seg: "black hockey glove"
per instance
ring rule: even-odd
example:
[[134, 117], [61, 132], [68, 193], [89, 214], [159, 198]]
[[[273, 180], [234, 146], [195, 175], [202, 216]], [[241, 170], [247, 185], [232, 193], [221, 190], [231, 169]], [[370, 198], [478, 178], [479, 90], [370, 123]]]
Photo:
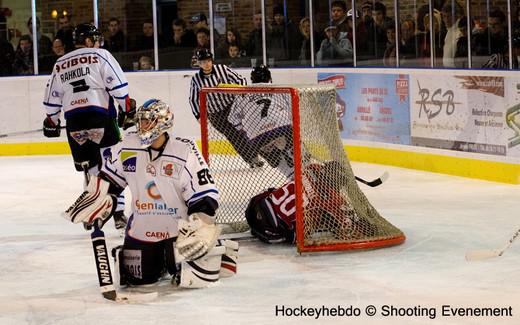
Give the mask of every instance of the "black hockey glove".
[[119, 105], [118, 114], [118, 126], [122, 128], [125, 130], [135, 125], [136, 102], [134, 99], [130, 98], [130, 108], [128, 112], [127, 112], [120, 106]]
[[61, 132], [60, 120], [59, 119], [57, 124], [54, 123], [51, 118], [48, 117], [44, 119], [43, 124], [43, 133], [45, 137], [53, 138], [54, 137], [59, 137]]

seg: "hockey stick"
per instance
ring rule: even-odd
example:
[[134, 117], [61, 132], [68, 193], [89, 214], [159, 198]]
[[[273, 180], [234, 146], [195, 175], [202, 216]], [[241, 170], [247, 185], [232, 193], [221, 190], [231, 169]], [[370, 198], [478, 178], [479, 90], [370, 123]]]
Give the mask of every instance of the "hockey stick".
[[101, 292], [104, 298], [110, 300], [117, 302], [125, 302], [134, 303], [152, 301], [158, 297], [158, 292], [142, 293], [124, 293], [116, 291], [113, 283], [113, 279], [106, 244], [104, 232], [99, 228], [97, 224], [94, 224], [94, 230], [91, 235], [91, 236], [97, 271], [99, 284]]
[[[93, 228], [95, 228], [91, 234], [91, 237], [97, 272], [100, 289], [103, 297], [106, 299], [118, 302], [125, 302], [134, 303], [151, 301], [157, 298], [158, 294], [157, 292], [145, 293], [132, 293], [134, 294], [117, 292], [114, 286], [113, 279], [106, 243], [104, 232], [101, 230], [97, 222], [94, 222]], [[88, 184], [90, 177], [88, 170], [88, 163], [82, 165], [86, 184]]]
[[520, 229], [518, 229], [505, 246], [499, 249], [478, 250], [470, 251], [466, 253], [466, 260], [471, 261], [482, 260], [497, 257], [502, 256], [505, 251], [511, 246], [514, 241], [520, 234]]
[[[43, 132], [43, 128], [39, 128], [41, 129], [37, 129], [31, 130], [14, 132], [10, 133], [0, 134], [0, 138], [8, 137], [13, 136], [23, 135], [40, 132]], [[63, 129], [67, 126], [60, 126], [60, 129]]]
[[371, 181], [367, 181], [357, 176], [355, 176], [355, 179], [360, 182], [371, 187], [376, 187], [380, 185], [384, 182], [389, 178], [389, 174], [386, 170], [383, 175]]

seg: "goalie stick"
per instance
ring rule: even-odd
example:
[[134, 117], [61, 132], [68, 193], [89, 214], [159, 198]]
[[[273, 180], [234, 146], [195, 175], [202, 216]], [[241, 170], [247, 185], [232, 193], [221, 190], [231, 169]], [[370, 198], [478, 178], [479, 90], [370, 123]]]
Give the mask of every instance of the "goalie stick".
[[[99, 227], [98, 223], [94, 222], [91, 238], [95, 260], [100, 290], [104, 298], [110, 300], [117, 302], [137, 303], [150, 301], [155, 299], [159, 296], [157, 292], [143, 293], [124, 293], [116, 291], [114, 286], [112, 272], [110, 266], [109, 256], [107, 250], [105, 236], [104, 232]], [[90, 180], [90, 176], [88, 172], [88, 163], [82, 164], [85, 181], [86, 185]]]
[[107, 250], [104, 232], [95, 223], [94, 230], [91, 235], [92, 242], [99, 284], [101, 292], [104, 298], [110, 300], [117, 302], [122, 302], [135, 303], [151, 301], [157, 298], [158, 294], [157, 292], [143, 293], [125, 293], [116, 291], [113, 281], [113, 278], [110, 265], [109, 256]]
[[476, 250], [467, 252], [465, 257], [467, 261], [471, 261], [482, 260], [497, 257], [502, 256], [505, 251], [510, 247], [515, 240], [520, 234], [520, 229], [518, 229], [515, 233], [510, 239], [506, 245], [501, 248], [497, 249], [480, 250]]
[[368, 181], [361, 178], [357, 176], [355, 176], [355, 179], [360, 182], [371, 187], [376, 187], [380, 185], [384, 182], [389, 178], [389, 173], [386, 171], [385, 171], [382, 176], [371, 181]]

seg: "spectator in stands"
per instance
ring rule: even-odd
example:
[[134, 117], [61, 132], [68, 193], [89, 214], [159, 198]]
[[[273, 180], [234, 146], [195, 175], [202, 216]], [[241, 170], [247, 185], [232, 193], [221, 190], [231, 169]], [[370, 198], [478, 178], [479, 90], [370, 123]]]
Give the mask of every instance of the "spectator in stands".
[[228, 45], [228, 51], [224, 61], [226, 65], [232, 68], [237, 67], [246, 66], [247, 64], [241, 56], [240, 53], [240, 49], [238, 45], [239, 44], [233, 43]]
[[254, 28], [250, 33], [246, 42], [246, 54], [251, 57], [256, 58], [262, 58], [262, 15], [260, 11], [257, 11], [253, 16], [253, 24]]
[[203, 28], [199, 28], [196, 32], [196, 42], [197, 40], [196, 48], [195, 50], [204, 48], [209, 49], [210, 47], [210, 32], [207, 28], [201, 27]]
[[139, 70], [154, 70], [153, 62], [151, 58], [148, 56], [141, 56], [139, 59]]
[[456, 1], [452, 2], [446, 2], [442, 8], [442, 19], [447, 29], [446, 35], [444, 39], [443, 52], [443, 67], [455, 67], [455, 60], [454, 60], [457, 47], [458, 40], [461, 36], [460, 31], [458, 26], [459, 20], [463, 17], [464, 13], [463, 9]]
[[[207, 18], [205, 14], [201, 12], [195, 15], [191, 18], [192, 29], [195, 31], [199, 30], [200, 28], [204, 28], [208, 30], [210, 30], [210, 26], [209, 26]], [[215, 41], [215, 44], [219, 44], [221, 37], [217, 30], [213, 28], [213, 33]]]
[[336, 0], [331, 2], [331, 19], [333, 23], [337, 28], [338, 32], [342, 33], [346, 33], [350, 30], [349, 29], [347, 22], [347, 6], [345, 2], [341, 0]]
[[196, 37], [193, 31], [188, 29], [186, 23], [183, 19], [177, 19], [172, 22], [172, 26], [173, 36], [169, 43], [170, 46], [183, 48], [187, 47], [191, 49], [192, 48], [196, 47], [197, 42], [196, 41]]
[[56, 59], [64, 55], [65, 53], [65, 48], [64, 44], [62, 40], [58, 38], [56, 38], [55, 40], [54, 38], [52, 49], [53, 49], [53, 53], [56, 55]]
[[193, 54], [191, 60], [191, 66], [193, 67], [197, 67], [197, 63], [198, 61], [196, 57], [196, 54], [199, 50], [204, 49], [210, 49], [210, 32], [207, 28], [201, 27], [203, 28], [199, 28], [196, 32], [196, 37], [197, 43], [195, 49], [193, 50]]
[[137, 40], [135, 45], [134, 46], [135, 50], [153, 50], [154, 46], [154, 37], [153, 22], [150, 20], [146, 20], [148, 21], [143, 22], [142, 29], [142, 34], [137, 37]]
[[353, 49], [349, 40], [347, 39], [345, 34], [340, 34], [334, 23], [330, 23], [325, 29], [326, 38], [322, 42], [319, 50], [317, 54], [317, 61], [318, 65], [329, 66], [344, 66], [352, 64], [352, 59]]
[[[360, 14], [358, 10], [356, 10], [356, 20], [357, 22], [356, 37], [357, 41], [366, 39], [366, 29], [365, 31], [364, 26], [360, 21]], [[347, 37], [352, 44], [354, 44], [353, 39], [353, 10], [349, 9], [346, 16], [346, 20], [348, 28], [347, 29]]]
[[371, 57], [370, 51], [373, 47], [371, 44], [369, 47], [369, 42], [367, 41], [369, 38], [368, 30], [372, 28], [373, 24], [372, 11], [373, 13], [373, 5], [372, 1], [365, 1], [361, 7], [361, 16], [357, 23], [356, 36], [358, 41], [356, 45], [357, 49], [357, 56], [358, 60], [363, 60]]
[[511, 17], [512, 23], [512, 33], [513, 35], [518, 34], [520, 34], [520, 7], [518, 7], [515, 12], [515, 15]]
[[59, 28], [54, 38], [58, 38], [63, 41], [65, 48], [65, 52], [67, 53], [75, 49], [73, 38], [73, 31], [74, 27], [72, 24], [68, 15], [60, 15], [58, 18], [58, 24]]
[[13, 66], [13, 70], [14, 74], [19, 75], [29, 75], [34, 74], [34, 66], [33, 57], [32, 40], [29, 35], [23, 35], [20, 39], [15, 54]]
[[420, 42], [416, 36], [415, 22], [414, 22], [413, 18], [409, 17], [403, 20], [400, 26], [400, 45], [399, 50], [400, 62], [399, 60], [400, 66], [415, 66], [418, 64], [415, 61], [419, 55]]
[[395, 25], [394, 20], [387, 16], [387, 10], [385, 5], [380, 2], [376, 2], [374, 5], [373, 15], [374, 17], [375, 33], [376, 55], [376, 59], [382, 56], [386, 50], [387, 36], [386, 30], [387, 26]]
[[239, 48], [241, 48], [242, 42], [241, 43], [241, 38], [239, 32], [235, 29], [231, 28], [226, 30], [226, 37], [221, 42], [218, 47], [217, 52], [218, 57], [223, 58], [227, 57], [228, 55], [228, 50], [231, 44], [235, 45]]
[[455, 61], [455, 67], [459, 68], [463, 68], [467, 67], [468, 49], [468, 34], [467, 23], [468, 21], [466, 15], [459, 20], [458, 25], [460, 36], [457, 42], [456, 50], [454, 59]]
[[209, 29], [209, 26], [206, 15], [203, 13], [198, 13], [194, 15], [193, 15], [191, 19], [192, 28], [195, 30], [197, 30], [201, 28], [204, 28]]
[[7, 76], [12, 75], [13, 71], [13, 65], [15, 54], [12, 44], [6, 39], [6, 28], [1, 19], [4, 16], [0, 14], [0, 76]]
[[384, 66], [395, 67], [396, 65], [396, 37], [395, 24], [390, 24], [386, 26], [387, 43], [385, 51], [383, 58], [383, 62]]
[[489, 56], [493, 54], [505, 54], [508, 49], [508, 41], [505, 23], [506, 17], [504, 13], [499, 9], [494, 9], [489, 14], [487, 27], [482, 31], [477, 32], [472, 36], [474, 43], [473, 50], [476, 56]]
[[267, 54], [269, 58], [273, 58], [278, 65], [282, 61], [294, 59], [295, 60], [299, 54], [299, 44], [301, 44], [298, 38], [299, 36], [294, 25], [291, 20], [285, 18], [283, 7], [279, 6], [275, 6], [273, 9], [273, 19], [268, 39], [269, 45], [267, 48]]
[[439, 64], [436, 62], [442, 59], [442, 50], [443, 38], [441, 34], [441, 20], [440, 13], [434, 11], [433, 20], [433, 29], [434, 33], [433, 40], [433, 47], [430, 40], [430, 15], [428, 14], [424, 15], [422, 24], [424, 27], [424, 31], [419, 31], [417, 34], [417, 43], [419, 47], [418, 56], [419, 61], [418, 64], [420, 66], [431, 66], [431, 58], [432, 48], [433, 48], [434, 62], [435, 67]]
[[[500, 53], [493, 53], [487, 62], [483, 64], [482, 68], [489, 69], [509, 69], [509, 58], [508, 54]], [[518, 58], [520, 55], [520, 32], [512, 35], [511, 41], [512, 43], [512, 69], [517, 70], [519, 69], [519, 63]]]
[[112, 16], [108, 23], [108, 37], [105, 38], [104, 45], [105, 49], [113, 53], [120, 52], [125, 52], [127, 49], [127, 41], [125, 36], [123, 32], [120, 27], [120, 22], [118, 18]]
[[[52, 54], [52, 42], [49, 37], [46, 36], [41, 33], [41, 27], [39, 18], [36, 18], [36, 23], [37, 21], [36, 28], [37, 35], [36, 39], [38, 40], [38, 53], [39, 57]], [[27, 23], [27, 27], [29, 32], [29, 34], [28, 34], [32, 41], [34, 41], [32, 23], [32, 17], [30, 17]]]
[[368, 22], [372, 20], [372, 15], [373, 5], [371, 1], [365, 1], [362, 5], [361, 9], [362, 11], [362, 16], [361, 18], [363, 22]]
[[299, 30], [301, 35], [302, 42], [301, 43], [300, 50], [299, 61], [301, 65], [311, 65], [311, 49], [310, 40], [311, 34], [310, 21], [309, 17], [305, 17], [300, 20], [299, 26]]

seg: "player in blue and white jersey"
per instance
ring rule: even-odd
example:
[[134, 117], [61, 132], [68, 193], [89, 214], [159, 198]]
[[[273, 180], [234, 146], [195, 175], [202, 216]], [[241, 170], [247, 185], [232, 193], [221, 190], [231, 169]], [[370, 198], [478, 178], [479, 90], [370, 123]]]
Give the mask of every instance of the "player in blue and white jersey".
[[156, 99], [152, 99], [145, 102], [136, 112], [137, 132], [129, 132], [123, 141], [103, 152], [105, 158], [99, 177], [93, 177], [87, 190], [65, 214], [73, 223], [86, 222], [103, 222], [104, 215], [109, 214], [115, 196], [128, 186], [132, 195], [132, 214], [129, 219], [123, 249], [119, 254], [120, 272], [127, 284], [137, 285], [154, 283], [162, 276], [164, 268], [177, 279], [181, 287], [203, 287], [225, 275], [232, 275], [236, 269], [237, 244], [228, 240], [216, 245], [220, 230], [215, 223], [215, 216], [218, 206], [219, 194], [205, 160], [192, 140], [175, 137], [168, 132], [173, 127], [173, 115], [166, 103]]
[[[59, 137], [61, 129], [60, 115], [63, 111], [66, 122], [66, 131], [76, 170], [81, 171], [88, 170], [90, 175], [97, 175], [102, 158], [100, 154], [100, 149], [114, 145], [120, 141], [120, 132], [116, 121], [117, 113], [115, 104], [119, 105], [122, 114], [130, 116], [135, 112], [135, 106], [131, 107], [128, 92], [128, 83], [124, 74], [115, 58], [106, 50], [99, 48], [102, 44], [102, 36], [95, 26], [88, 24], [79, 24], [74, 31], [74, 40], [76, 49], [59, 58], [55, 64], [51, 75], [46, 87], [43, 104], [47, 115], [43, 123], [43, 132], [46, 137]], [[120, 204], [118, 210], [113, 217], [118, 229], [125, 228], [126, 222], [123, 213], [124, 207]]]

